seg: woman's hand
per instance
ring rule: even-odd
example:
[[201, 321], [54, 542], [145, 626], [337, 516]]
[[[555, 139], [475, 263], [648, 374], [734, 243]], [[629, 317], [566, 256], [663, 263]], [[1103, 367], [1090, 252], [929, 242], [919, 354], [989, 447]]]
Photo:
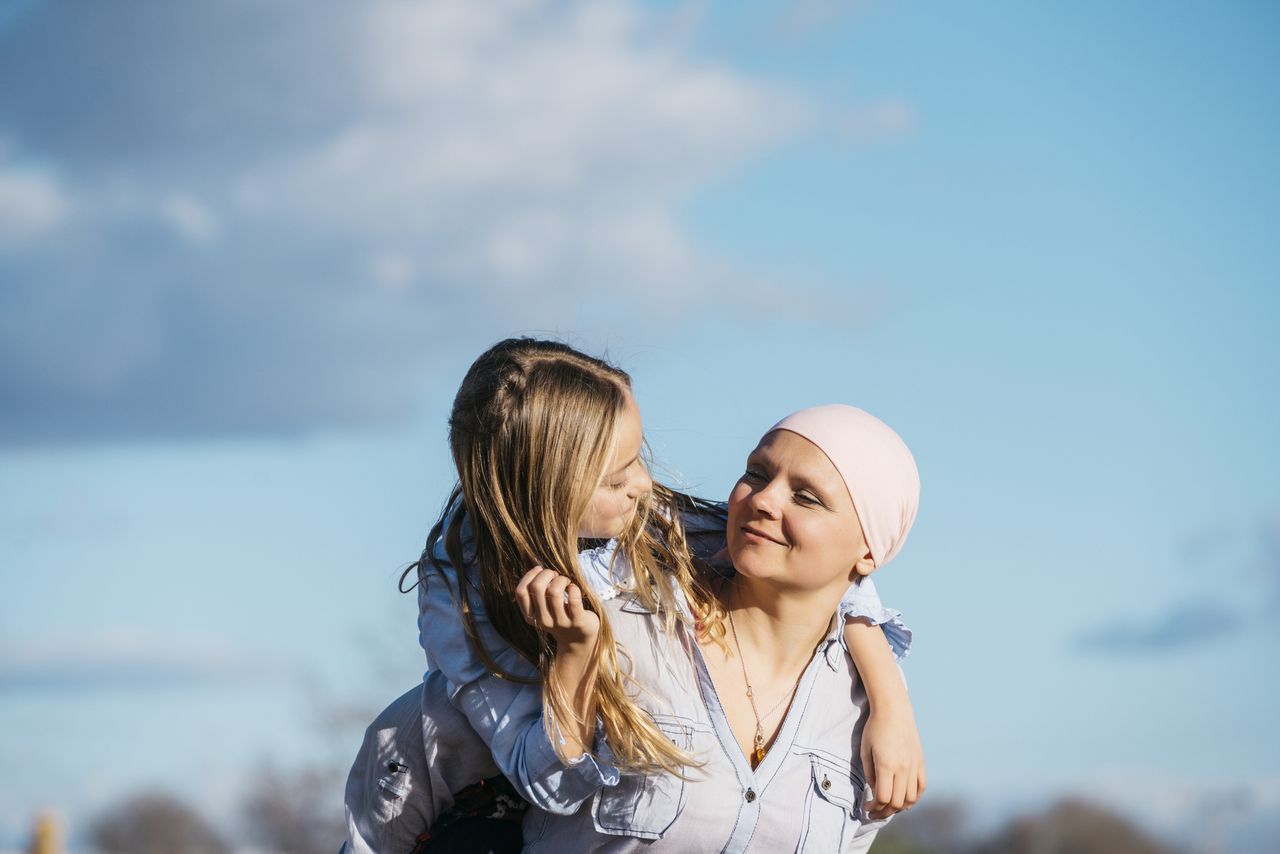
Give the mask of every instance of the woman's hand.
[[563, 574], [537, 566], [527, 572], [515, 588], [515, 600], [526, 620], [532, 625], [548, 632], [555, 639], [558, 651], [589, 650], [594, 647], [600, 628], [600, 616], [586, 608], [579, 587]]
[[861, 757], [868, 784], [874, 793], [874, 801], [868, 805], [870, 817], [876, 819], [885, 818], [914, 805], [927, 786], [923, 753], [910, 702], [872, 706], [862, 737]]

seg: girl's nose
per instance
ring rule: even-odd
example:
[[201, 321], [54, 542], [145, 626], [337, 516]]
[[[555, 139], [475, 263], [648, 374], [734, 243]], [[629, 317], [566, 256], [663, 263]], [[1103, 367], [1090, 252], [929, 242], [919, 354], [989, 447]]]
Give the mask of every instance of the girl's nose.
[[633, 476], [629, 484], [628, 495], [633, 500], [651, 491], [652, 487], [652, 481], [646, 469], [643, 465], [639, 465], [637, 474]]

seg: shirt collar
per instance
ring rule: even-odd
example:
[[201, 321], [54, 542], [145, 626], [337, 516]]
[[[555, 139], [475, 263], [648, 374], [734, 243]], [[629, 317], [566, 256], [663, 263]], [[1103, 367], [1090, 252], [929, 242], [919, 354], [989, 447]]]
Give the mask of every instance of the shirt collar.
[[819, 642], [818, 649], [823, 656], [827, 664], [833, 672], [839, 670], [842, 658], [845, 653], [842, 634], [843, 622], [841, 615], [837, 612], [830, 621], [827, 632], [823, 639]]

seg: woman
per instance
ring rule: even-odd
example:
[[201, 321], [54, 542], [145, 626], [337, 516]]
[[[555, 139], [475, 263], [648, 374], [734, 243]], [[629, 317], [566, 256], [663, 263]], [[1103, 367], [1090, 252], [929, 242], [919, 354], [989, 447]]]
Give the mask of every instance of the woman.
[[[729, 501], [728, 548], [736, 571], [716, 591], [724, 612], [698, 624], [696, 632], [665, 633], [652, 609], [630, 596], [605, 604], [618, 645], [628, 651], [635, 698], [676, 746], [702, 763], [684, 774], [627, 774], [568, 817], [537, 811], [525, 819], [525, 851], [628, 851], [866, 851], [883, 821], [871, 817], [859, 748], [869, 699], [841, 647], [837, 606], [851, 583], [888, 563], [905, 541], [918, 507], [919, 481], [912, 455], [898, 436], [879, 420], [853, 407], [834, 405], [803, 410], [776, 424], [753, 450]], [[562, 591], [541, 584], [541, 572], [532, 570], [517, 597], [531, 623], [580, 642], [600, 622], [587, 617], [566, 622]], [[912, 801], [924, 781], [910, 783]]]

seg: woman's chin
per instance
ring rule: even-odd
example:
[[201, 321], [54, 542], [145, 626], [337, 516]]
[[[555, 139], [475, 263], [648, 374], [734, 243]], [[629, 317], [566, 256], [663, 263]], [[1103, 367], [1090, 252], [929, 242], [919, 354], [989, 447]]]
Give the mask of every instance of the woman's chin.
[[751, 579], [762, 579], [767, 578], [772, 574], [773, 568], [767, 563], [750, 554], [748, 550], [740, 550], [735, 553], [731, 552], [731, 558], [734, 569], [739, 576]]

